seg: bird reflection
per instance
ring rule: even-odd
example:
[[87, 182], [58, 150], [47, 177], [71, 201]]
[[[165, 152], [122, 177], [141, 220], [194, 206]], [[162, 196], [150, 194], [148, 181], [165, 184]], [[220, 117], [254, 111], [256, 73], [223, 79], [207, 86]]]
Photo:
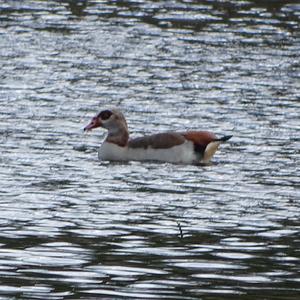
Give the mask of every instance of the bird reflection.
[[87, 6], [87, 0], [67, 0], [63, 2], [66, 2], [68, 5], [68, 7], [73, 15], [80, 16], [84, 16], [85, 14], [85, 12], [84, 11]]

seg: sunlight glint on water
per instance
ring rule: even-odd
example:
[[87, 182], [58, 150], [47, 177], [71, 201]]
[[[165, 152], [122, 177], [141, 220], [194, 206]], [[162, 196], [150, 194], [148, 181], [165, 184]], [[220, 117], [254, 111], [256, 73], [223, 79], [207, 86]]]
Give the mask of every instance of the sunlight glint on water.
[[[263, 295], [264, 299], [299, 299], [299, 130], [299, 73], [299, 8], [298, 1], [244, 2], [196, 1], [41, 1], [27, 0], [1, 3], [0, 110], [1, 155], [0, 160], [0, 295], [7, 298], [38, 299], [142, 299], [253, 299]], [[97, 149], [106, 132], [99, 130], [84, 136], [83, 128], [100, 109], [112, 106], [122, 108], [127, 118], [131, 134], [136, 136], [158, 131], [196, 129], [210, 130], [219, 135], [234, 134], [232, 140], [221, 148], [209, 167], [131, 162], [124, 164], [97, 161]]]

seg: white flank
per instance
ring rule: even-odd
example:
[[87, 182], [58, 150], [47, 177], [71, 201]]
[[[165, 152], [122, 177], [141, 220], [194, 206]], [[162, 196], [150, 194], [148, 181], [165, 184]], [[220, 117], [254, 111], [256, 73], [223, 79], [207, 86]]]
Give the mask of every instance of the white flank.
[[121, 147], [117, 145], [112, 143], [104, 142], [101, 146], [99, 150], [99, 159], [103, 160], [118, 161], [128, 161], [132, 160], [139, 161], [161, 161], [173, 163], [181, 163], [186, 164], [195, 163], [199, 162], [199, 156], [198, 158], [194, 151], [194, 146], [192, 142], [188, 141], [183, 144], [166, 149], [154, 149], [150, 147], [146, 148], [135, 148]]

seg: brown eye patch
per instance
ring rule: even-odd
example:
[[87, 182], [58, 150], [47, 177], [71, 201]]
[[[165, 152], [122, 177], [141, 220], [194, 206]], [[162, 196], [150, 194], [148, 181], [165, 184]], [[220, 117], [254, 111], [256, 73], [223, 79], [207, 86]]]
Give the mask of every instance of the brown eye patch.
[[103, 120], [105, 120], [109, 119], [112, 114], [113, 113], [109, 110], [103, 110], [105, 111], [101, 111], [98, 116], [99, 117]]

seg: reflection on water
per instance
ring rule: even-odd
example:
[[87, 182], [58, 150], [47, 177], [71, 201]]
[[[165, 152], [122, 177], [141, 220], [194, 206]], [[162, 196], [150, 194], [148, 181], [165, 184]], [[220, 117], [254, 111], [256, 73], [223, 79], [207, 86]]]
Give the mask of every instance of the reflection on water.
[[[299, 281], [299, 119], [299, 28], [300, 6], [296, 1], [41, 1], [6, 1], [0, 4], [1, 73], [0, 78], [1, 95], [0, 220], [0, 293], [2, 297], [29, 299], [117, 299], [121, 298], [150, 299], [251, 299], [256, 298], [297, 300], [300, 294]], [[97, 148], [105, 133], [100, 130], [92, 135], [83, 135], [82, 128], [98, 110], [108, 106], [118, 106], [125, 112], [132, 135], [169, 130], [208, 129], [219, 134], [234, 134], [233, 139], [218, 152], [212, 165], [206, 167], [130, 162], [126, 164], [97, 162]]]

